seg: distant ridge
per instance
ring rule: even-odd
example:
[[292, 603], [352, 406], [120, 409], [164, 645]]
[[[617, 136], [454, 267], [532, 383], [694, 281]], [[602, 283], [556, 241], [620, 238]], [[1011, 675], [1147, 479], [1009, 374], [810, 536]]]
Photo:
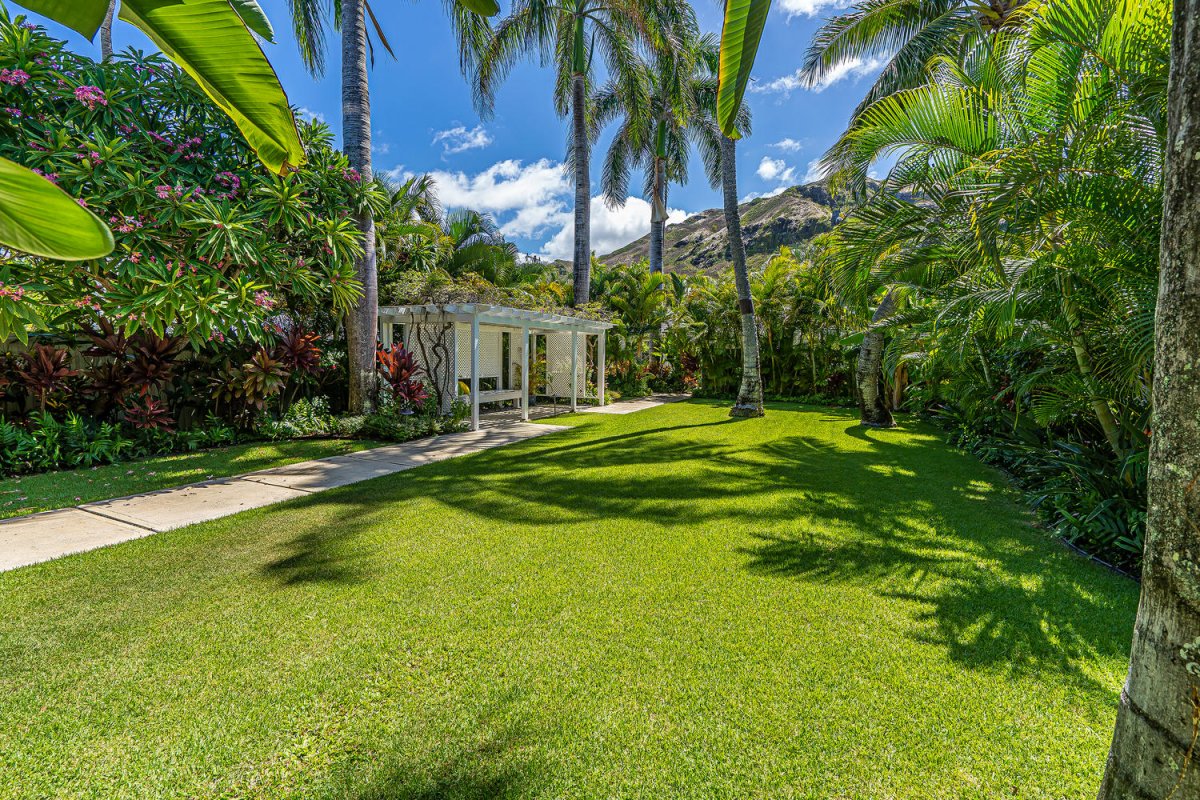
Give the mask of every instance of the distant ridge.
[[[739, 205], [749, 267], [763, 264], [782, 246], [798, 246], [833, 228], [839, 208], [825, 183], [817, 182], [789, 188], [777, 195], [757, 198]], [[686, 274], [705, 273], [714, 274], [727, 268], [729, 263], [728, 243], [722, 209], [709, 209], [665, 228], [664, 271]], [[607, 264], [630, 263], [648, 257], [649, 236], [647, 235], [598, 259]]]

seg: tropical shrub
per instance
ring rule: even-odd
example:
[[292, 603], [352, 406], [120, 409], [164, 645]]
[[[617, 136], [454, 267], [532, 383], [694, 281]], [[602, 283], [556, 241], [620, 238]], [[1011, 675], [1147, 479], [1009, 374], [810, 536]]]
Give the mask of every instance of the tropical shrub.
[[330, 411], [328, 398], [315, 397], [310, 399], [302, 398], [292, 403], [278, 419], [261, 418], [257, 426], [257, 432], [266, 437], [274, 440], [331, 436], [338, 432], [337, 420]]
[[908, 381], [909, 407], [932, 411], [951, 428], [951, 440], [1008, 469], [1031, 496], [1052, 529], [1111, 560], [1136, 568], [1140, 555], [1145, 499], [1144, 456], [1148, 447], [1153, 334], [1162, 196], [1170, 6], [1165, 0], [1099, 0], [1087, 3], [1031, 3], [1008, 25], [969, 38], [953, 57], [944, 53], [928, 61], [924, 81], [867, 103], [827, 158], [842, 183], [862, 189], [871, 166], [883, 157], [895, 161], [880, 191], [867, 197], [833, 233], [823, 257], [834, 286], [852, 301], [883, 309], [882, 296], [895, 308], [871, 326], [889, 337], [882, 375], [898, 396]]
[[195, 349], [227, 340], [265, 340], [264, 322], [281, 308], [346, 307], [359, 292], [353, 277], [353, 258], [362, 250], [350, 212], [384, 201], [378, 186], [363, 182], [332, 147], [329, 130], [321, 125], [304, 126], [307, 165], [283, 178], [266, 173], [232, 122], [188, 78], [162, 56], [129, 52], [102, 64], [73, 53], [39, 27], [0, 19], [0, 112], [0, 155], [44, 174], [111, 224], [117, 245], [110, 257], [74, 264], [17, 255], [0, 263], [0, 337], [25, 337], [30, 330], [73, 330], [101, 318], [129, 337], [141, 330], [187, 340]]
[[38, 344], [24, 354], [14, 371], [21, 384], [36, 398], [39, 412], [45, 413], [48, 404], [54, 405], [56, 396], [61, 394], [66, 388], [67, 380], [79, 374], [69, 366], [70, 351], [47, 344]]
[[[615, 326], [608, 334], [609, 385], [623, 395], [634, 396], [656, 391], [692, 391], [709, 396], [732, 396], [738, 389], [741, 365], [740, 332], [736, 290], [731, 274], [709, 275], [650, 274], [646, 260], [631, 265], [593, 266], [593, 285], [597, 298]], [[817, 265], [785, 248], [762, 268], [749, 273], [756, 304], [762, 345], [762, 374], [767, 393], [774, 398], [842, 402], [847, 399], [853, 347], [843, 342], [862, 322], [859, 312], [838, 300]]]
[[132, 449], [133, 443], [122, 435], [117, 425], [106, 423], [95, 424], [70, 411], [62, 422], [47, 413], [38, 411], [31, 416], [28, 426], [18, 425], [0, 418], [0, 474], [17, 474], [63, 468], [91, 466], [118, 461]]

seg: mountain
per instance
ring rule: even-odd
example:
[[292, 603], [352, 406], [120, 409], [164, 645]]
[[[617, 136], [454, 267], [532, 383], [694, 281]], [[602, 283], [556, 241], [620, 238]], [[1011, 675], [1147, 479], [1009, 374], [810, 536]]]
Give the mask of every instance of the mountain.
[[[751, 268], [761, 265], [783, 246], [798, 246], [831, 229], [837, 220], [838, 207], [826, 184], [819, 182], [789, 188], [777, 195], [757, 198], [739, 205], [748, 264]], [[711, 209], [688, 217], [680, 222], [668, 225], [665, 232], [664, 271], [691, 274], [702, 272], [713, 274], [728, 268], [729, 258], [723, 210]], [[648, 235], [598, 259], [605, 264], [628, 263], [648, 258]]]

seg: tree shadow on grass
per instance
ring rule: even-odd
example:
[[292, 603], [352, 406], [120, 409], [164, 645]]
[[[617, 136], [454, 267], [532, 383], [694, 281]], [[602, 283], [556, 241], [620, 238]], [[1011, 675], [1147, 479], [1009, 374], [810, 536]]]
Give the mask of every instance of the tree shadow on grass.
[[[286, 587], [311, 583], [359, 583], [366, 580], [366, 572], [358, 568], [359, 563], [368, 560], [370, 553], [354, 546], [355, 535], [365, 525], [348, 523], [332, 527], [307, 527], [286, 544], [288, 554], [266, 564], [261, 569], [265, 575], [276, 579]], [[280, 513], [286, 513], [287, 508], [280, 508]]]
[[[933, 436], [848, 426], [844, 431], [856, 444], [842, 447], [826, 438], [800, 435], [757, 441], [720, 422], [652, 428], [593, 438], [578, 429], [465, 457], [304, 500], [302, 504], [338, 503], [347, 509], [337, 530], [303, 530], [288, 546], [290, 553], [264, 569], [284, 583], [361, 580], [356, 564], [371, 557], [355, 540], [360, 532], [399, 516], [406, 500], [424, 498], [476, 518], [478, 525], [559, 526], [572, 523], [603, 523], [614, 531], [624, 522], [652, 523], [666, 530], [719, 530], [745, 534], [755, 542], [742, 548], [748, 570], [761, 575], [826, 584], [856, 584], [886, 598], [909, 604], [914, 622], [913, 638], [944, 650], [954, 662], [973, 669], [1006, 669], [1018, 675], [1053, 670], [1094, 689], [1100, 686], [1084, 665], [1098, 657], [1120, 657], [1127, 652], [1137, 590], [1054, 545], [1032, 529], [1004, 496], [1002, 479], [965, 454], [950, 450]], [[849, 418], [832, 415], [827, 421], [845, 426]], [[708, 429], [698, 437], [687, 429]]]
[[[1129, 582], [1085, 562], [1033, 530], [1003, 496], [999, 475], [980, 481], [980, 467], [964, 454], [949, 451], [935, 442], [919, 448], [889, 440], [889, 433], [852, 426], [845, 433], [872, 445], [869, 450], [846, 453], [820, 440], [788, 439], [770, 446], [778, 462], [770, 469], [773, 479], [825, 490], [822, 496], [797, 511], [803, 526], [791, 534], [756, 534], [757, 544], [742, 549], [751, 572], [821, 584], [848, 584], [868, 588], [880, 597], [911, 603], [915, 640], [939, 647], [956, 663], [972, 669], [1004, 669], [1015, 675], [1035, 675], [1046, 670], [1062, 674], [1086, 689], [1112, 693], [1081, 665], [1102, 658], [1121, 658], [1128, 652], [1137, 589]], [[825, 466], [819, 483], [805, 478]]]
[[[477, 513], [483, 520], [536, 525], [585, 518], [609, 518], [632, 515], [652, 516], [656, 500], [673, 487], [657, 485], [635, 492], [612, 493], [589, 477], [590, 469], [631, 467], [718, 458], [719, 447], [702, 441], [680, 443], [664, 448], [639, 441], [682, 430], [730, 424], [728, 420], [690, 425], [664, 426], [591, 439], [579, 427], [556, 433], [552, 450], [546, 454], [538, 438], [438, 463], [272, 507], [267, 512], [286, 524], [294, 510], [337, 504], [344, 507], [336, 526], [305, 527], [285, 544], [285, 554], [261, 567], [263, 574], [285, 585], [326, 582], [353, 583], [366, 580], [365, 564], [372, 554], [354, 543], [360, 533], [393, 516], [407, 499], [436, 498], [448, 505]], [[638, 512], [639, 496], [649, 505]], [[398, 531], [410, 524], [397, 519]], [[548, 463], [553, 473], [544, 475]]]
[[522, 720], [496, 719], [500, 709], [492, 708], [485, 711], [472, 727], [469, 737], [444, 742], [433, 759], [419, 759], [399, 750], [372, 754], [368, 769], [356, 772], [351, 765], [339, 769], [332, 786], [319, 795], [329, 800], [496, 800], [527, 795], [531, 786], [539, 782], [542, 771], [534, 757], [536, 738]]

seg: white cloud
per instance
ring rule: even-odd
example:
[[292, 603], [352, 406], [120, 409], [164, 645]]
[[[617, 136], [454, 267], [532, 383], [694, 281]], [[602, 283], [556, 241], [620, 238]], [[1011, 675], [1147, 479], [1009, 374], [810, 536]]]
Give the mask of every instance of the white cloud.
[[501, 222], [501, 230], [506, 236], [533, 237], [552, 224], [565, 207], [565, 199], [572, 186], [560, 164], [544, 158], [524, 166], [520, 160], [499, 161], [480, 173], [469, 175], [463, 172], [435, 171], [430, 173], [436, 182], [438, 195], [445, 208], [468, 208], [492, 214]]
[[444, 155], [457, 154], [468, 150], [488, 147], [494, 140], [482, 124], [469, 129], [462, 125], [436, 132], [432, 141], [433, 144], [441, 143]]
[[408, 169], [403, 165], [398, 165], [391, 169], [382, 171], [382, 177], [389, 179], [395, 183], [402, 183], [415, 176], [415, 173]]
[[749, 87], [750, 93], [779, 93], [787, 95], [796, 90], [805, 87], [805, 82], [800, 79], [800, 69], [794, 73], [783, 76], [764, 83], [752, 82]]
[[800, 69], [790, 74], [762, 83], [753, 83], [750, 87], [750, 91], [756, 93], [777, 93], [786, 96], [792, 92], [802, 88], [818, 93], [847, 78], [856, 79], [878, 72], [887, 62], [888, 58], [872, 58], [864, 60], [856, 57], [839, 63], [818, 81], [811, 82], [802, 78]]
[[873, 57], [866, 60], [859, 58], [852, 58], [838, 64], [819, 81], [810, 87], [812, 91], [819, 93], [848, 77], [856, 80], [867, 75], [877, 72], [887, 63], [887, 59]]
[[793, 181], [795, 177], [794, 168], [790, 167], [781, 159], [773, 159], [764, 156], [757, 167], [756, 173], [762, 179], [768, 181], [775, 181], [786, 183]]
[[801, 151], [804, 145], [801, 141], [788, 137], [774, 143], [768, 146], [787, 152], [795, 153]]
[[390, 143], [386, 141], [382, 130], [376, 130], [372, 132], [372, 145], [371, 149], [373, 154], [378, 155], [388, 155], [390, 152]]
[[[651, 206], [646, 200], [630, 196], [621, 208], [611, 209], [606, 205], [601, 197], [593, 197], [591, 201], [590, 239], [591, 249], [599, 255], [605, 255], [649, 233], [651, 213]], [[564, 209], [559, 220], [562, 226], [545, 244], [540, 255], [552, 259], [571, 259], [573, 255], [574, 237], [574, 218], [570, 210]], [[690, 215], [681, 209], [668, 209], [668, 225], [681, 221]]]
[[327, 121], [325, 117], [322, 113], [310, 109], [306, 107], [300, 107], [295, 111], [298, 115], [308, 121], [323, 123]]
[[836, 9], [843, 8], [849, 5], [848, 0], [782, 0], [781, 6], [785, 13], [789, 17], [801, 15], [811, 17], [815, 16], [826, 9]]
[[[545, 159], [526, 164], [512, 159], [498, 162], [478, 173], [441, 170], [431, 172], [442, 204], [447, 209], [468, 208], [492, 214], [505, 237], [546, 241], [536, 255], [542, 259], [571, 258], [573, 250], [574, 222], [572, 206], [573, 182], [561, 163]], [[637, 197], [629, 197], [622, 208], [609, 209], [599, 196], [591, 200], [591, 247], [597, 254], [606, 254], [648, 233], [651, 213], [649, 202]], [[413, 174], [401, 165], [387, 173], [398, 180]], [[683, 210], [669, 209], [669, 225], [689, 215]]]
[[787, 184], [782, 184], [769, 191], [765, 192], [751, 192], [747, 194], [739, 200], [739, 204], [744, 204], [756, 199], [773, 197], [783, 193], [791, 187]]
[[819, 158], [809, 162], [803, 181], [806, 184], [816, 182], [822, 180], [827, 176], [827, 171], [821, 167], [821, 159]]

